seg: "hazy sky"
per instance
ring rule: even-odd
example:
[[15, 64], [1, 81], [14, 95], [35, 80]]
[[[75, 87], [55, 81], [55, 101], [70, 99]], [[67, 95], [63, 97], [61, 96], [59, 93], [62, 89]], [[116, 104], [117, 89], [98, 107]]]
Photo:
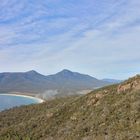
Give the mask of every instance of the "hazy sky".
[[0, 0], [0, 72], [7, 71], [27, 71], [33, 69], [43, 74], [52, 74], [63, 69], [68, 69], [79, 72], [89, 74], [98, 78], [113, 78], [122, 79], [140, 73], [140, 0]]

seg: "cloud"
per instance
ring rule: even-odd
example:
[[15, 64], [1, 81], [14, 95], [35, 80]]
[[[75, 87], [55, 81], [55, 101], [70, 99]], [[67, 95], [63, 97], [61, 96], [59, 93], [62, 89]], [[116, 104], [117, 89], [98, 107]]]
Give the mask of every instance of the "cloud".
[[62, 0], [42, 0], [38, 1], [30, 0], [24, 0], [20, 2], [16, 0], [2, 0], [0, 6], [0, 61], [1, 71], [24, 71], [32, 69], [38, 70], [40, 72], [46, 74], [50, 74], [58, 71], [64, 68], [66, 68], [84, 73], [88, 73], [99, 78], [106, 77], [117, 78], [126, 78], [140, 71], [139, 66], [139, 59], [140, 61], [139, 53], [140, 49], [139, 45], [140, 43], [139, 39], [140, 33], [140, 8], [139, 10], [140, 2], [137, 0], [103, 0], [99, 1], [95, 0], [78, 0], [76, 1], [72, 0], [68, 1]]

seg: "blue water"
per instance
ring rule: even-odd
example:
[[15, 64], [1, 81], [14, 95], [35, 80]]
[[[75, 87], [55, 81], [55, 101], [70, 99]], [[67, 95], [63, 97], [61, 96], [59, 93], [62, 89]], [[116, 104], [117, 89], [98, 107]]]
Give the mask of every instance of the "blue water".
[[39, 101], [35, 98], [31, 99], [33, 98], [24, 97], [20, 96], [15, 96], [11, 95], [13, 96], [4, 94], [1, 95], [0, 93], [0, 111], [1, 111], [12, 108], [17, 106], [26, 105], [39, 103]]

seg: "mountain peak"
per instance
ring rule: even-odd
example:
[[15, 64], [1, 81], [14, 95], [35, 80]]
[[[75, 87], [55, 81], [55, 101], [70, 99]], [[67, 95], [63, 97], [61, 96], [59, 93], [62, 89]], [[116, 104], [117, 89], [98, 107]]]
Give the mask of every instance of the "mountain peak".
[[75, 73], [71, 71], [66, 69], [63, 69], [63, 70], [57, 73], [56, 74], [60, 76], [71, 76]]
[[33, 74], [37, 74], [39, 73], [34, 70], [29, 70], [31, 71], [27, 71], [26, 73]]
[[63, 69], [63, 70], [59, 72], [64, 73], [71, 73], [73, 72], [67, 69]]

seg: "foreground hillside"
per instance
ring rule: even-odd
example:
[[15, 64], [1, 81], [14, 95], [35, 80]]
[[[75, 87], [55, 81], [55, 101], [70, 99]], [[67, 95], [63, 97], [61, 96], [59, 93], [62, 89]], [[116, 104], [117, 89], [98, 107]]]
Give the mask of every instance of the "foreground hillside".
[[0, 140], [139, 140], [140, 138], [140, 76], [136, 76], [126, 81], [119, 85], [115, 85], [106, 87], [92, 92], [86, 95], [82, 96], [78, 96], [66, 98], [62, 98], [49, 101], [39, 105], [34, 105], [17, 108], [7, 111], [0, 113]]

